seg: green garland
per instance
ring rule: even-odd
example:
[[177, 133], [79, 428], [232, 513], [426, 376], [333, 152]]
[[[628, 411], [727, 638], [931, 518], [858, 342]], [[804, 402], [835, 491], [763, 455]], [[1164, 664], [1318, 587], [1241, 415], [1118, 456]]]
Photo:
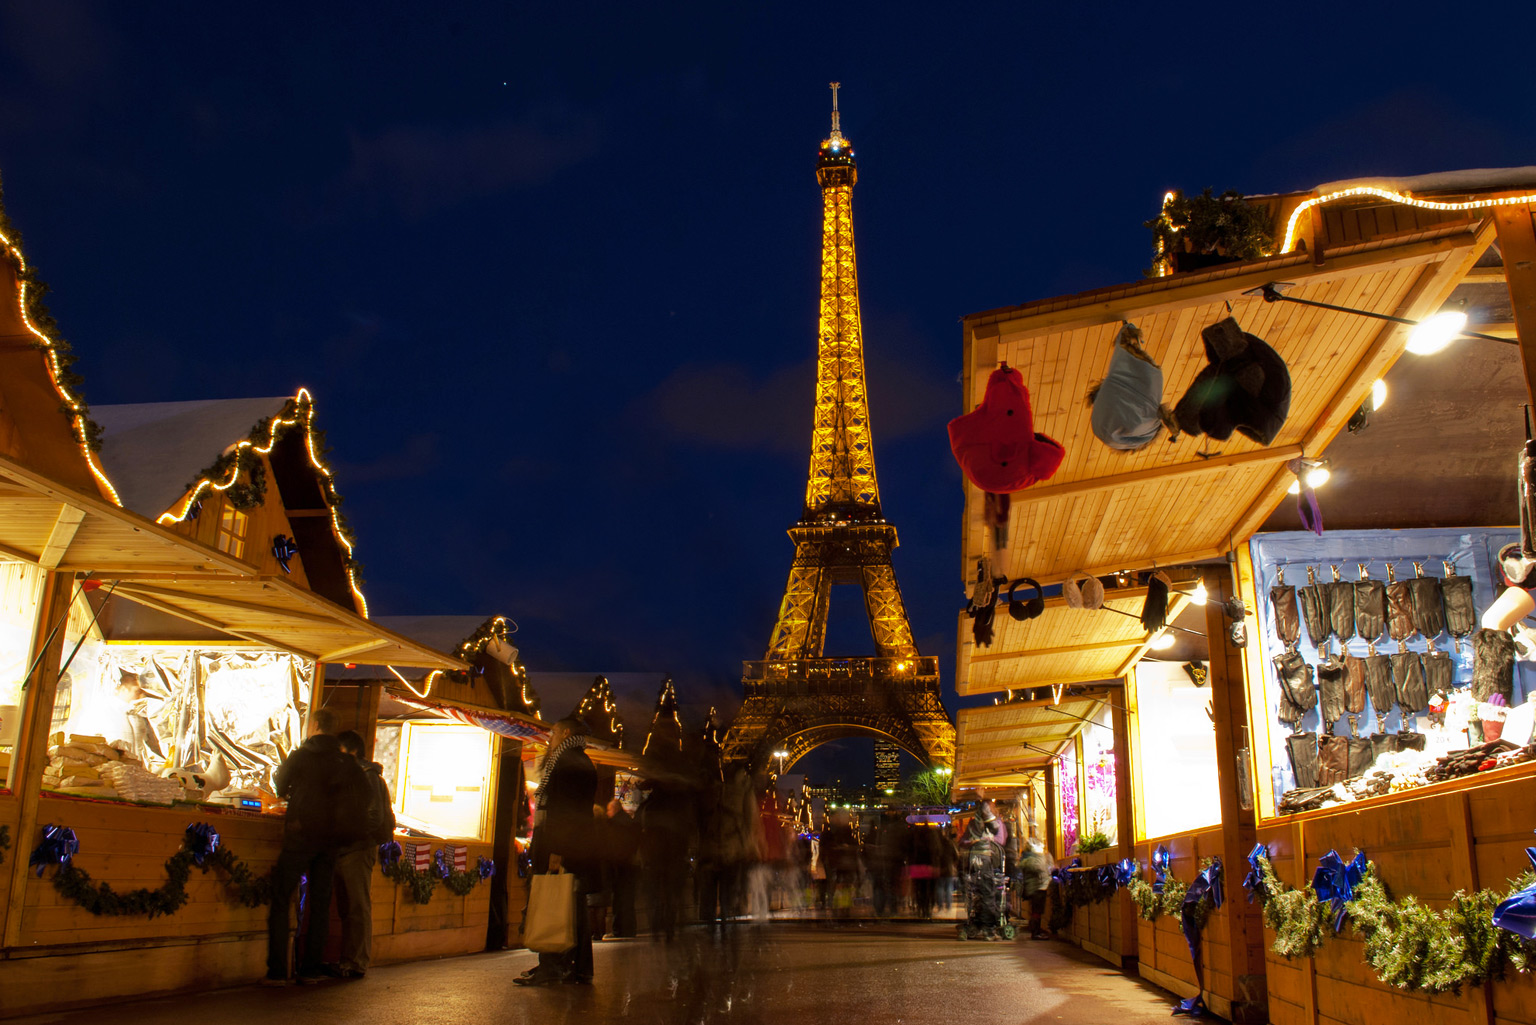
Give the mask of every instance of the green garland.
[[[1168, 916], [1178, 923], [1182, 923], [1184, 911], [1183, 904], [1190, 885], [1169, 874], [1165, 877], [1162, 893], [1157, 893], [1151, 884], [1140, 878], [1132, 879], [1126, 887], [1140, 917], [1147, 921], [1154, 921], [1161, 916]], [[1192, 910], [1198, 925], [1203, 929], [1214, 909], [1214, 899], [1208, 892], [1200, 899]], [[1202, 870], [1211, 864], [1214, 859], [1202, 859], [1200, 866]]]
[[[151, 918], [174, 913], [187, 903], [186, 885], [195, 862], [191, 851], [184, 847], [165, 862], [167, 881], [157, 889], [141, 888], [119, 894], [107, 882], [95, 883], [88, 872], [70, 863], [59, 866], [52, 880], [55, 891], [95, 916], [146, 915]], [[271, 874], [258, 875], [225, 847], [220, 847], [205, 857], [201, 870], [206, 873], [214, 867], [224, 872], [237, 902], [247, 907], [257, 907], [271, 902]]]
[[1138, 914], [1143, 920], [1152, 921], [1156, 919], [1162, 910], [1160, 895], [1156, 893], [1147, 881], [1139, 877], [1131, 880], [1127, 887], [1128, 892], [1137, 909]]
[[478, 871], [463, 871], [451, 868], [446, 878], [439, 875], [433, 867], [422, 873], [401, 859], [390, 865], [381, 865], [381, 873], [387, 878], [410, 889], [412, 901], [419, 905], [429, 904], [439, 882], [443, 883], [451, 893], [461, 897], [466, 896], [481, 881]]
[[[1395, 901], [1370, 862], [1366, 872], [1346, 910], [1353, 928], [1364, 939], [1364, 958], [1382, 982], [1402, 990], [1434, 994], [1452, 992], [1504, 977], [1511, 970], [1522, 974], [1536, 969], [1536, 943], [1494, 925], [1491, 917], [1498, 904], [1536, 882], [1536, 875], [1529, 871], [1509, 883], [1504, 892], [1484, 888], [1471, 894], [1458, 890], [1443, 910], [1435, 911], [1411, 895]], [[1328, 903], [1320, 900], [1310, 883], [1299, 889], [1288, 888], [1277, 879], [1268, 857], [1258, 859], [1268, 896], [1263, 903], [1265, 925], [1277, 933], [1270, 950], [1287, 958], [1311, 957], [1333, 933], [1333, 913]]]

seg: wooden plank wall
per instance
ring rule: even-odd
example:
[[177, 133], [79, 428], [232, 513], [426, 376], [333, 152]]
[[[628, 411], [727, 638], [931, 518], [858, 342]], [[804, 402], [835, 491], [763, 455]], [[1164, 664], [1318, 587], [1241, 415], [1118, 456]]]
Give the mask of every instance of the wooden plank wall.
[[[1065, 937], [1084, 949], [1118, 967], [1126, 967], [1137, 958], [1137, 931], [1125, 927], [1131, 902], [1125, 890], [1121, 889], [1109, 900], [1074, 909], [1074, 915]], [[1084, 866], [1098, 866], [1114, 864], [1120, 860], [1118, 850], [1113, 847], [1107, 850], [1081, 856]]]
[[[265, 972], [267, 908], [245, 908], [233, 902], [220, 874], [194, 871], [188, 884], [189, 902], [175, 914], [155, 918], [94, 916], [58, 895], [48, 874], [27, 874], [19, 942], [0, 956], [0, 1017], [101, 1003], [124, 997], [202, 989], [253, 982]], [[82, 845], [75, 864], [119, 891], [163, 885], [165, 861], [180, 848], [187, 824], [210, 822], [225, 845], [260, 874], [275, 862], [281, 842], [281, 821], [273, 817], [208, 808], [162, 808], [42, 796], [38, 822], [69, 825]], [[403, 889], [376, 872], [373, 881], [375, 963], [476, 952], [485, 948], [490, 887], [483, 883], [461, 898], [439, 885], [429, 905], [415, 905]], [[9, 857], [26, 858], [38, 838], [14, 836]], [[490, 855], [490, 844], [470, 843], [468, 865], [474, 871], [478, 855]], [[16, 800], [0, 798], [0, 822]], [[8, 884], [10, 873], [0, 873], [0, 888]]]
[[[1332, 848], [1346, 859], [1363, 848], [1394, 897], [1413, 895], [1439, 910], [1457, 890], [1500, 889], [1530, 866], [1524, 849], [1532, 843], [1536, 816], [1536, 767], [1526, 765], [1499, 772], [1497, 778], [1442, 784], [1429, 793], [1406, 794], [1358, 806], [1327, 810], [1258, 826], [1259, 840], [1269, 845], [1277, 876], [1291, 887], [1309, 882], [1320, 857]], [[1276, 1025], [1330, 1025], [1368, 1021], [1413, 1021], [1417, 1025], [1536, 1025], [1536, 979], [1523, 975], [1454, 995], [1410, 994], [1381, 983], [1363, 959], [1363, 945], [1348, 925], [1313, 958], [1288, 961], [1268, 950], [1275, 934], [1264, 929], [1271, 1021]]]
[[[1228, 965], [1232, 963], [1230, 944], [1233, 916], [1251, 914], [1241, 888], [1242, 873], [1224, 860], [1224, 884], [1226, 900], [1222, 908], [1213, 912], [1202, 934], [1206, 1005], [1225, 1019], [1231, 1017], [1234, 986]], [[1184, 999], [1199, 992], [1189, 947], [1176, 920], [1163, 915], [1151, 922], [1136, 917], [1138, 970], [1141, 976]], [[1200, 869], [1200, 859], [1223, 855], [1223, 832], [1219, 826], [1203, 830], [1138, 843], [1135, 854], [1143, 867], [1144, 876], [1150, 879], [1149, 865], [1152, 853], [1160, 844], [1171, 850], [1170, 875], [1190, 884]]]

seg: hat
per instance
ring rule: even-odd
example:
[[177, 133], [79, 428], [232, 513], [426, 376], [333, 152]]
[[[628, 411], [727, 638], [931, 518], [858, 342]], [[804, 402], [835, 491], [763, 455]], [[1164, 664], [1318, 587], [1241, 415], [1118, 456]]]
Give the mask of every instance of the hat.
[[1012, 493], [1051, 477], [1058, 469], [1065, 455], [1065, 448], [1052, 438], [1035, 432], [1028, 392], [1018, 371], [1003, 364], [991, 373], [983, 400], [976, 409], [951, 421], [948, 428], [952, 451], [967, 479], [987, 493]]
[[1117, 334], [1108, 372], [1089, 394], [1092, 431], [1099, 440], [1112, 449], [1130, 451], [1141, 449], [1157, 438], [1163, 425], [1160, 408], [1163, 388], [1163, 373], [1139, 344], [1140, 333], [1134, 325], [1125, 323]]
[[1203, 330], [1202, 336], [1209, 365], [1203, 369], [1176, 406], [1175, 415], [1182, 430], [1190, 434], [1203, 433], [1221, 442], [1229, 439], [1234, 430], [1265, 446], [1271, 443], [1288, 416], [1291, 396], [1291, 381], [1285, 363], [1269, 345], [1256, 336], [1242, 331], [1235, 320], [1231, 316]]

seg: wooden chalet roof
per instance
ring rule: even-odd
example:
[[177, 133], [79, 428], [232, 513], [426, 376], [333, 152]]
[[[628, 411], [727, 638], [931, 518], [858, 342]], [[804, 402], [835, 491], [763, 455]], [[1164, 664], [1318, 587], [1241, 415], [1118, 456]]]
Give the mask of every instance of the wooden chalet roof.
[[1092, 694], [1064, 697], [1059, 701], [1016, 702], [960, 710], [957, 717], [957, 740], [954, 788], [1024, 786], [1032, 775], [1042, 771], [1071, 745], [1074, 739], [1109, 699], [1106, 691]]
[[[1053, 479], [1014, 495], [1007, 571], [1052, 584], [1081, 569], [1099, 576], [1122, 570], [1176, 565], [1217, 557], [1254, 531], [1284, 497], [1293, 475], [1283, 466], [1291, 457], [1320, 454], [1405, 347], [1406, 329], [1355, 315], [1263, 300], [1244, 293], [1270, 282], [1292, 282], [1288, 295], [1414, 319], [1434, 312], [1494, 237], [1491, 221], [1462, 221], [1327, 250], [1321, 266], [1303, 251], [1124, 285], [973, 315], [964, 319], [966, 409], [979, 404], [990, 372], [1003, 360], [1022, 372], [1032, 400], [1036, 429], [1064, 443], [1065, 459]], [[1115, 452], [1092, 435], [1086, 393], [1105, 375], [1119, 323], [1129, 319], [1141, 329], [1147, 349], [1164, 369], [1164, 401], [1176, 402], [1206, 363], [1200, 331], [1229, 313], [1242, 327], [1268, 342], [1287, 363], [1293, 386], [1289, 419], [1267, 448], [1238, 435], [1221, 444], [1204, 437], [1156, 442], [1136, 453]], [[984, 537], [981, 492], [967, 482], [962, 579], [971, 580]]]
[[[962, 613], [960, 617], [957, 690], [963, 696], [1008, 690], [1122, 678], [1145, 652], [1150, 640], [1139, 620], [1146, 596], [1146, 587], [1112, 589], [1106, 593], [1104, 610], [1071, 609], [1060, 595], [1047, 599], [1044, 613], [1038, 617], [1023, 622], [1012, 620], [1001, 601], [994, 619], [994, 641], [989, 647], [976, 648], [972, 639], [971, 620]], [[1176, 590], [1172, 595], [1167, 619], [1172, 622], [1190, 599]]]

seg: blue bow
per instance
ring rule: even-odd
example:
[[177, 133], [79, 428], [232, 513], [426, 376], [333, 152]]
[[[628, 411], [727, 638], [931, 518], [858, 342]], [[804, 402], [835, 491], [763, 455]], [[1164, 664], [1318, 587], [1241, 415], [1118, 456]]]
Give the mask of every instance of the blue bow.
[[43, 827], [43, 838], [30, 855], [29, 866], [36, 867], [37, 875], [41, 877], [46, 866], [55, 865], [62, 868], [69, 866], [73, 855], [79, 852], [80, 846], [73, 830], [66, 826], [56, 826], [48, 824]]
[[1112, 892], [1118, 885], [1118, 877], [1116, 868], [1112, 865], [1099, 866], [1096, 875], [1096, 881], [1101, 892], [1105, 891]]
[[1155, 876], [1152, 889], [1155, 893], [1162, 894], [1166, 876], [1171, 863], [1171, 853], [1166, 846], [1160, 845], [1153, 853], [1150, 860], [1150, 864]]
[[483, 881], [488, 879], [493, 875], [495, 867], [492, 860], [483, 856], [479, 856], [477, 863], [479, 878]]
[[207, 823], [192, 823], [185, 828], [184, 845], [192, 855], [194, 863], [200, 868], [204, 866], [207, 858], [217, 850], [220, 841], [219, 834]]
[[1198, 995], [1188, 998], [1176, 1004], [1171, 1016], [1187, 1016], [1193, 1018], [1203, 1018], [1209, 1013], [1202, 996]]
[[1364, 852], [1358, 851], [1353, 859], [1346, 865], [1335, 851], [1331, 850], [1321, 858], [1312, 882], [1312, 886], [1319, 899], [1330, 903], [1336, 915], [1334, 925], [1335, 933], [1342, 928], [1346, 912], [1345, 904], [1354, 898], [1354, 892], [1362, 880], [1367, 868], [1367, 861]]
[[273, 538], [272, 547], [272, 553], [279, 563], [286, 574], [291, 572], [289, 561], [300, 552], [294, 540], [283, 534], [278, 534]]
[[[1495, 926], [1513, 932], [1528, 940], [1536, 939], [1536, 884], [1521, 890], [1499, 904], [1493, 913], [1492, 920]], [[1536, 867], [1536, 847], [1528, 847], [1525, 852]]]
[[1249, 903], [1266, 901], [1269, 896], [1264, 883], [1263, 874], [1259, 859], [1268, 859], [1268, 852], [1267, 845], [1258, 842], [1246, 858], [1250, 868], [1243, 881], [1243, 887], [1248, 893], [1248, 899]]
[[1059, 867], [1051, 870], [1051, 878], [1065, 889], [1069, 883], [1071, 870], [1081, 866], [1081, 857], [1075, 857], [1069, 865], [1064, 868]]
[[1117, 886], [1123, 887], [1128, 885], [1140, 871], [1139, 862], [1131, 857], [1120, 861], [1114, 867], [1115, 879]]
[[435, 869], [437, 874], [440, 878], [447, 879], [452, 869], [452, 865], [448, 862], [446, 849], [442, 848], [438, 848], [435, 852]]
[[379, 845], [378, 852], [381, 871], [387, 871], [397, 865], [402, 855], [402, 849], [398, 841], [392, 840]]

